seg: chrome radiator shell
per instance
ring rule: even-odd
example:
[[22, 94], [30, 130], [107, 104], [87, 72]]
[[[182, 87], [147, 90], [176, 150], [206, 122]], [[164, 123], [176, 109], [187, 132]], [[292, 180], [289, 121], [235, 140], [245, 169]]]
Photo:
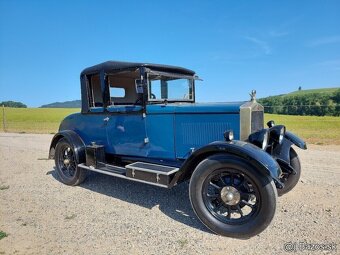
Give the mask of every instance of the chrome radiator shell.
[[249, 135], [254, 132], [255, 132], [264, 128], [264, 107], [260, 104], [255, 101], [257, 100], [252, 100], [240, 106], [240, 140], [247, 140]]

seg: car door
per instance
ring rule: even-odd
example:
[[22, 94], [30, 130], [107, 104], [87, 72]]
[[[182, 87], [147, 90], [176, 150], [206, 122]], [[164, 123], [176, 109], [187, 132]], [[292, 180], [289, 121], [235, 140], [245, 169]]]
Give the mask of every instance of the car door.
[[147, 152], [149, 157], [152, 158], [170, 161], [175, 161], [175, 143], [174, 122], [174, 118], [175, 106], [171, 105], [157, 104], [151, 105], [146, 105], [146, 126], [147, 132], [148, 142]]
[[[104, 122], [106, 115], [105, 110], [103, 106], [103, 97], [101, 89], [100, 77], [99, 73], [96, 73], [86, 76], [86, 92], [87, 96], [81, 100], [88, 100], [88, 104], [89, 108], [88, 111], [78, 115], [71, 115], [70, 119], [75, 122], [75, 130], [82, 138], [85, 144], [88, 145], [94, 142], [95, 143], [107, 147], [106, 126]], [[85, 94], [85, 91], [81, 92]]]
[[110, 98], [110, 105], [106, 107], [106, 118], [105, 116], [107, 139], [108, 147], [106, 151], [111, 154], [120, 155], [144, 157], [147, 155], [145, 146], [147, 145], [145, 125], [145, 116], [143, 113], [143, 106], [136, 104], [137, 95], [135, 88], [135, 82], [134, 78], [117, 77], [117, 75], [108, 78]]
[[142, 113], [142, 106], [122, 106], [112, 106], [108, 107], [107, 112], [108, 112], [105, 120], [103, 120], [107, 122], [107, 140], [108, 145], [107, 152], [112, 154], [142, 157], [145, 157], [147, 153], [145, 148], [146, 144], [145, 120]]

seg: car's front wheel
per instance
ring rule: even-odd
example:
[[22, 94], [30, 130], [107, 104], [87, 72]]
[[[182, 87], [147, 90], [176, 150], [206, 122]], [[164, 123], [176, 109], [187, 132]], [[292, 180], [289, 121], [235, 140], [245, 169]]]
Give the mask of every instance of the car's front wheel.
[[85, 180], [86, 176], [86, 170], [81, 169], [77, 166], [79, 162], [77, 162], [74, 148], [65, 138], [61, 138], [58, 142], [56, 146], [55, 153], [55, 160], [56, 170], [60, 179], [64, 184], [71, 185], [75, 186], [81, 183]]
[[190, 182], [189, 190], [190, 200], [194, 210], [200, 220], [212, 231], [220, 235], [239, 238], [249, 238], [263, 231], [270, 223], [274, 216], [276, 208], [277, 193], [275, 185], [271, 179], [259, 173], [250, 165], [245, 161], [237, 157], [219, 154], [207, 158], [200, 163], [193, 172]]

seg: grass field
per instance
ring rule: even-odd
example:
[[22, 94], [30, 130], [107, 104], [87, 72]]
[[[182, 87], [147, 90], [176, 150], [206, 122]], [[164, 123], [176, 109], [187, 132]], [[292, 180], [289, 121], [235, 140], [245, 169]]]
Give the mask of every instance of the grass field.
[[274, 120], [276, 124], [282, 124], [286, 126], [287, 130], [292, 132], [306, 140], [308, 143], [317, 144], [335, 144], [340, 145], [340, 117], [326, 116], [305, 116], [283, 115], [269, 114], [265, 114], [265, 122], [270, 120]]
[[[63, 118], [68, 115], [72, 113], [79, 112], [81, 109], [73, 108], [5, 108], [6, 131], [9, 132], [37, 133], [53, 133], [57, 132], [60, 123]], [[3, 125], [3, 116], [2, 109], [0, 109], [0, 124], [1, 126], [0, 131], [4, 132]]]
[[[75, 108], [5, 108], [6, 130], [8, 132], [31, 133], [53, 133], [57, 132], [60, 123], [63, 118], [69, 114], [79, 112], [79, 109]], [[285, 115], [265, 114], [265, 123], [269, 120], [273, 120], [278, 124], [286, 124], [287, 130], [291, 131], [303, 138], [309, 143], [318, 144], [336, 144], [340, 145], [340, 117], [333, 117], [327, 116], [323, 117], [311, 116], [299, 116]], [[0, 132], [4, 132], [3, 126], [2, 109], [0, 110]]]

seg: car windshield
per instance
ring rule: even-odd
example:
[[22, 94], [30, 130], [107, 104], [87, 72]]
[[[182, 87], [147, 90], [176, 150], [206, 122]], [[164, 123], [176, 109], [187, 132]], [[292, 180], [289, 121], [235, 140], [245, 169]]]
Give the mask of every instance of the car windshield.
[[194, 97], [193, 92], [193, 79], [183, 78], [169, 77], [157, 75], [158, 76], [148, 76], [148, 88], [149, 86], [148, 93], [149, 101], [193, 101]]

